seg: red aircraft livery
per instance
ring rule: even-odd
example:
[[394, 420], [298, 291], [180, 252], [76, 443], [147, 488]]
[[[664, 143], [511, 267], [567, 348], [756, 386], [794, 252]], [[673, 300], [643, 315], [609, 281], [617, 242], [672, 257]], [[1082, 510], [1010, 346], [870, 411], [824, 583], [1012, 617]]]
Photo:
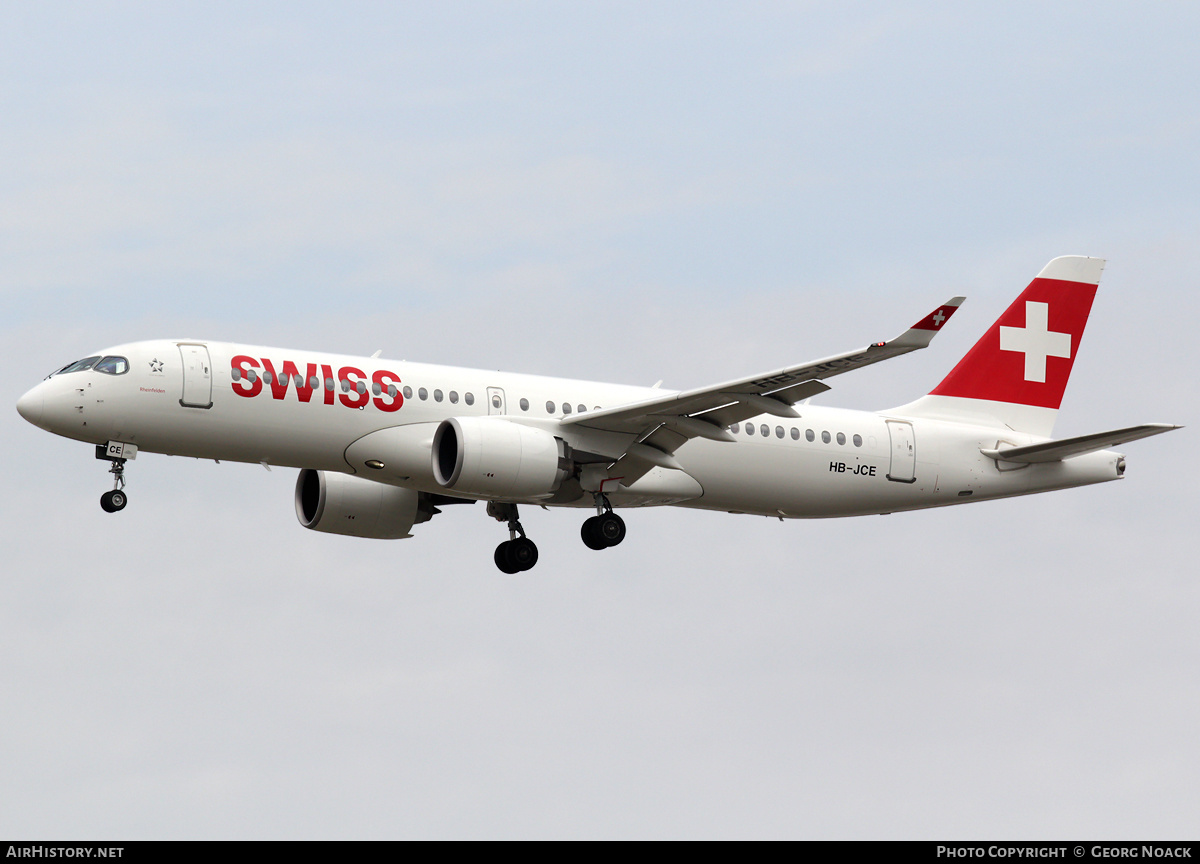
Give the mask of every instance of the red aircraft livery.
[[[267, 358], [256, 359], [247, 355], [236, 355], [231, 361], [232, 390], [242, 397], [253, 397], [262, 392], [264, 380], [270, 385], [272, 397], [277, 400], [285, 399], [290, 385], [294, 383], [297, 397], [302, 402], [310, 402], [315, 391], [323, 389], [323, 404], [335, 405], [335, 378], [331, 365], [321, 365], [319, 378], [317, 363], [306, 363], [306, 373], [301, 375], [295, 362], [286, 359], [277, 372], [273, 362]], [[396, 373], [386, 370], [375, 371], [369, 378], [360, 368], [346, 366], [338, 369], [336, 381], [341, 383], [342, 392], [336, 396], [345, 407], [363, 409], [371, 400], [380, 411], [391, 412], [398, 411], [403, 405], [403, 397], [398, 387], [402, 380]], [[371, 384], [369, 393], [367, 381]]]
[[[571, 507], [595, 511], [579, 525], [583, 545], [598, 551], [620, 545], [627, 531], [622, 513], [652, 506], [677, 506], [790, 519], [886, 514], [1071, 488], [1125, 477], [1126, 456], [1110, 448], [1179, 428], [1173, 424], [1151, 423], [1056, 439], [1051, 435], [1105, 263], [1096, 257], [1064, 256], [1052, 259], [938, 386], [913, 401], [878, 411], [852, 411], [811, 404], [835, 376], [926, 348], [965, 299], [953, 296], [896, 337], [842, 353], [682, 391], [415, 363], [241, 344], [164, 339], [111, 346], [62, 367], [21, 397], [16, 408], [26, 420], [50, 432], [89, 444], [110, 467], [114, 487], [100, 498], [103, 509], [113, 514], [127, 506], [124, 471], [138, 451], [299, 469], [293, 500], [297, 519], [308, 530], [375, 539], [405, 539], [449, 503], [487, 502], [486, 517], [507, 524], [507, 538], [495, 548], [494, 563], [505, 574], [527, 571], [538, 562], [538, 550], [519, 519], [518, 507]], [[310, 409], [339, 403], [357, 413]], [[226, 369], [235, 395], [224, 390]]]

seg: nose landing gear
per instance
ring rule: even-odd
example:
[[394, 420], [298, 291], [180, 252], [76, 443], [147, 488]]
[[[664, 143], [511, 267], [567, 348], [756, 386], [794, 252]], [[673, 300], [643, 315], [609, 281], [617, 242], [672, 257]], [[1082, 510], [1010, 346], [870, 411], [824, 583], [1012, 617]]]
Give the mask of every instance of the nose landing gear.
[[109, 455], [108, 450], [104, 445], [97, 445], [96, 452], [96, 458], [110, 461], [111, 465], [109, 473], [113, 475], [113, 489], [101, 496], [100, 503], [103, 510], [109, 513], [117, 512], [125, 508], [127, 501], [127, 496], [123, 490], [125, 485], [124, 469], [126, 458]]
[[513, 574], [531, 569], [538, 562], [538, 550], [534, 542], [527, 537], [520, 523], [516, 505], [490, 502], [487, 509], [488, 514], [498, 521], [507, 522], [510, 539], [498, 545], [494, 554], [494, 561], [499, 570], [507, 574]]
[[586, 519], [581, 528], [581, 536], [585, 545], [594, 550], [600, 550], [615, 546], [622, 542], [626, 534], [626, 527], [623, 519], [613, 512], [607, 497], [602, 493], [595, 493], [597, 515]]
[[103, 510], [110, 513], [122, 510], [127, 505], [127, 497], [123, 491], [115, 489], [101, 495], [101, 506]]

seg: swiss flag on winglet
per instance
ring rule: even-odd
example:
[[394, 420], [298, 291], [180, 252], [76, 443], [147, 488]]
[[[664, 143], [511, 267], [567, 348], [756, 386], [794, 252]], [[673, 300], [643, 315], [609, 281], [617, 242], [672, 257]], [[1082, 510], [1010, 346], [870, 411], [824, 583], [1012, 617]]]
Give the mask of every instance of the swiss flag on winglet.
[[1103, 261], [1074, 256], [1054, 260], [1043, 270], [930, 395], [980, 399], [1056, 409], [1060, 406], [1093, 302]]
[[941, 306], [923, 319], [915, 324], [909, 329], [920, 330], [940, 330], [958, 308], [958, 304], [954, 303]]

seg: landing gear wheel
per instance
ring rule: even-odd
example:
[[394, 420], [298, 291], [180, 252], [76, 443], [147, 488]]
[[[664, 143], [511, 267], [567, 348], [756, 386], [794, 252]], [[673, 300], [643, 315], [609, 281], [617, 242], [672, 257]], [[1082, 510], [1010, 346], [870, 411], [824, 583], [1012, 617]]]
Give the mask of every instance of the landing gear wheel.
[[621, 543], [626, 536], [626, 527], [622, 518], [613, 512], [608, 512], [593, 518], [597, 520], [595, 531], [598, 537], [602, 539], [606, 547], [612, 547]]
[[594, 550], [600, 550], [607, 548], [607, 544], [600, 535], [597, 528], [597, 524], [599, 520], [599, 516], [593, 516], [584, 521], [581, 527], [581, 537], [585, 545]]
[[500, 544], [495, 550], [494, 561], [499, 570], [507, 574], [511, 574], [529, 570], [538, 562], [538, 550], [535, 544], [526, 537], [518, 517], [517, 505], [511, 503], [489, 502], [487, 508], [487, 514], [498, 521], [507, 523], [510, 539]]
[[121, 511], [127, 505], [127, 497], [123, 491], [115, 489], [101, 495], [101, 506], [104, 511], [109, 513]]
[[494, 561], [499, 570], [507, 574], [512, 574], [529, 570], [537, 563], [539, 555], [536, 545], [526, 537], [519, 537], [508, 541], [503, 542], [497, 546], [494, 555]]
[[538, 562], [539, 553], [535, 543], [526, 537], [519, 537], [508, 542], [505, 556], [510, 567], [515, 567], [517, 573], [529, 570]]
[[625, 538], [626, 527], [622, 518], [611, 511], [586, 519], [581, 528], [581, 537], [586, 546], [594, 550], [599, 550], [618, 545]]
[[518, 568], [514, 567], [509, 563], [508, 552], [509, 547], [512, 541], [504, 541], [496, 547], [494, 555], [494, 561], [496, 565], [502, 572], [510, 575], [518, 572]]

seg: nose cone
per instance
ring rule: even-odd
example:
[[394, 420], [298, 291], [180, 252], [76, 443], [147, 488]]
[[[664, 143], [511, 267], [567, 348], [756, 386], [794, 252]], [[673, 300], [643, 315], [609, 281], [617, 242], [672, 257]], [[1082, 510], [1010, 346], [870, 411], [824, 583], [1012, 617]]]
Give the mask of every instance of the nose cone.
[[44, 389], [40, 385], [25, 393], [18, 401], [16, 406], [20, 415], [29, 422], [40, 427], [44, 408]]

